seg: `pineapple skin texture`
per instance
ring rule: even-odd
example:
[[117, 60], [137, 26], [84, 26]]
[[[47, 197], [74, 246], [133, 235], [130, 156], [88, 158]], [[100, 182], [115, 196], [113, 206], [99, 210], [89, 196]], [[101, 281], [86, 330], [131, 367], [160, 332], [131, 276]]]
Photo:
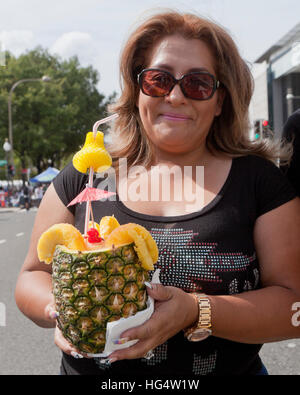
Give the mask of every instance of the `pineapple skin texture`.
[[80, 252], [70, 251], [59, 245], [55, 249], [52, 265], [53, 272], [52, 277], [53, 292], [57, 310], [59, 314], [57, 321], [59, 327], [66, 338], [81, 351], [88, 353], [97, 354], [103, 352], [105, 345], [107, 323], [113, 321], [133, 315], [147, 307], [147, 295], [144, 282], [149, 280], [148, 271], [143, 268], [134, 247], [134, 242], [119, 247], [103, 251], [86, 251]]

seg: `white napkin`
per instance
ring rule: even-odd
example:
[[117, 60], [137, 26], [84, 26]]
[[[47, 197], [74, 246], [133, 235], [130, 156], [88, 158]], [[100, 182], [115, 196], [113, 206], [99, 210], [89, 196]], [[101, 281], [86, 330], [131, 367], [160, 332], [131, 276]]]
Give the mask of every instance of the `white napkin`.
[[[107, 324], [105, 349], [102, 353], [96, 354], [91, 353], [87, 354], [90, 357], [102, 357], [104, 358], [110, 355], [113, 351], [130, 347], [138, 342], [138, 340], [129, 341], [124, 344], [114, 344], [113, 341], [119, 339], [121, 335], [125, 330], [141, 325], [148, 320], [151, 316], [154, 310], [154, 301], [152, 297], [148, 296], [147, 305], [146, 309], [137, 313], [133, 316], [126, 318], [122, 318], [117, 321], [110, 322]], [[153, 275], [151, 283], [160, 283], [159, 277], [160, 269], [156, 269]]]

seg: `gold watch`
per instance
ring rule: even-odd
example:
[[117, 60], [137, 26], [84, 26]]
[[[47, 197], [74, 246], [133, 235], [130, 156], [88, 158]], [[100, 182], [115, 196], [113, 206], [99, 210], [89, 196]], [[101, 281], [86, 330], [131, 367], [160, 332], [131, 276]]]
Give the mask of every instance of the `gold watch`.
[[184, 335], [187, 339], [187, 340], [195, 342], [200, 341], [205, 339], [212, 334], [211, 326], [211, 307], [210, 300], [207, 295], [203, 294], [192, 293], [193, 296], [197, 301], [199, 308], [199, 313], [198, 322], [194, 325], [184, 330]]

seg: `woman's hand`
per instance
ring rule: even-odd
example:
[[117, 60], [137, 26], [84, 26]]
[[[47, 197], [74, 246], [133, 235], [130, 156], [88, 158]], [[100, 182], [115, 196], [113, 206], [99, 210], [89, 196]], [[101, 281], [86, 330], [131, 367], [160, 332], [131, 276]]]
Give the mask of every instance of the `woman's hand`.
[[[57, 324], [55, 328], [54, 339], [54, 343], [65, 353], [72, 356], [77, 359], [80, 358], [87, 357], [85, 358], [90, 358], [84, 353], [76, 349], [63, 335], [61, 331], [58, 327]], [[59, 316], [57, 311], [55, 309], [55, 304], [52, 302], [45, 307], [45, 312], [46, 318], [54, 323], [56, 323], [56, 318]]]
[[155, 307], [154, 312], [149, 320], [144, 324], [126, 331], [122, 333], [121, 338], [128, 341], [136, 339], [140, 340], [136, 344], [128, 348], [116, 351], [109, 355], [109, 360], [111, 363], [117, 360], [141, 358], [145, 356], [149, 350], [153, 349], [166, 341], [180, 331], [196, 322], [198, 318], [198, 304], [192, 295], [185, 292], [178, 288], [169, 286], [164, 286], [160, 284], [151, 284], [152, 289], [148, 288], [148, 294], [155, 299]]

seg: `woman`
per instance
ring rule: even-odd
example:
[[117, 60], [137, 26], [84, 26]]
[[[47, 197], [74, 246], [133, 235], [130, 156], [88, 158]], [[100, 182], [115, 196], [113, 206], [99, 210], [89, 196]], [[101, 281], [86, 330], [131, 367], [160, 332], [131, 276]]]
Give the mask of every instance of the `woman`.
[[[122, 95], [113, 109], [119, 115], [115, 127], [116, 138], [110, 149], [118, 176], [116, 201], [96, 202], [93, 207], [96, 220], [113, 213], [121, 223], [136, 222], [146, 227], [155, 239], [160, 251], [161, 285], [153, 285], [147, 291], [156, 301], [154, 314], [145, 324], [122, 333], [122, 338], [139, 340], [134, 346], [112, 353], [106, 370], [92, 359], [83, 358], [62, 336], [56, 328], [55, 342], [63, 351], [61, 374], [142, 374], [147, 376], [163, 374], [188, 375], [249, 375], [266, 374], [258, 354], [262, 343], [300, 337], [300, 330], [291, 324], [293, 304], [300, 300], [300, 269], [299, 265], [300, 203], [293, 190], [272, 162], [276, 157], [275, 145], [253, 144], [248, 139], [248, 108], [252, 92], [251, 74], [229, 35], [219, 26], [196, 16], [171, 12], [150, 17], [130, 36], [121, 57]], [[37, 240], [43, 231], [56, 222], [70, 222], [83, 231], [84, 208], [67, 209], [66, 205], [83, 189], [87, 178], [77, 172], [70, 163], [60, 174], [46, 192], [38, 212], [28, 253], [17, 284], [16, 301], [22, 312], [41, 327], [55, 327], [55, 319], [51, 290], [50, 267], [39, 262], [36, 253]], [[170, 184], [170, 200], [165, 202], [161, 179], [154, 184], [149, 181], [160, 172], [166, 174], [175, 167], [176, 176]], [[117, 159], [125, 157], [129, 168], [137, 164], [146, 169], [134, 179], [121, 177]], [[127, 199], [123, 198], [137, 180], [141, 191], [148, 190], [148, 196], [158, 193], [160, 200], [135, 201], [129, 192]], [[204, 194], [202, 199], [191, 199], [183, 192], [189, 184]], [[197, 178], [197, 169], [204, 167], [204, 186]], [[184, 177], [184, 171], [189, 165], [193, 170], [189, 177]], [[151, 349], [155, 353], [152, 359], [143, 358]]]

